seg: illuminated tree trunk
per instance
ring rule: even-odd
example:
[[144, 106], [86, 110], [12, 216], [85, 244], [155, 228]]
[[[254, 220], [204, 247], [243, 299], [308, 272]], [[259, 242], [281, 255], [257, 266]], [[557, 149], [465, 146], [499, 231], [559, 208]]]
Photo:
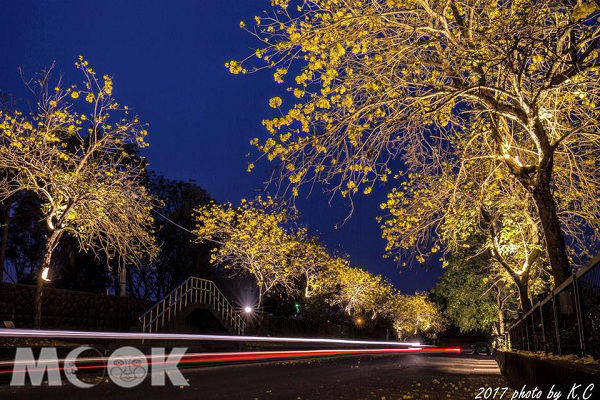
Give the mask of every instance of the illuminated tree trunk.
[[304, 298], [306, 299], [310, 297], [310, 279], [308, 271], [305, 271], [306, 287], [305, 285], [304, 294]]
[[61, 236], [63, 231], [59, 229], [60, 230], [54, 230], [51, 235], [46, 244], [45, 251], [45, 255], [41, 266], [38, 272], [37, 277], [34, 304], [34, 325], [37, 329], [41, 327], [42, 306], [43, 286], [45, 282], [42, 276], [44, 270], [50, 267], [52, 256], [55, 249]]
[[523, 314], [527, 313], [531, 309], [532, 305], [529, 296], [528, 289], [527, 280], [523, 281], [515, 278], [515, 283], [518, 289], [519, 297]]
[[496, 221], [491, 216], [489, 212], [484, 207], [480, 207], [480, 211], [483, 218], [487, 224], [487, 230], [491, 238], [494, 245], [492, 255], [500, 264], [508, 274], [517, 287], [517, 290], [523, 313], [528, 312], [531, 308], [532, 304], [529, 296], [528, 287], [530, 274], [530, 270], [533, 264], [539, 256], [539, 252], [529, 253], [529, 257], [527, 259], [527, 264], [524, 268], [522, 275], [520, 275], [515, 272], [519, 268], [513, 268], [502, 256], [500, 247], [498, 243], [499, 239], [499, 229], [496, 225]]
[[262, 305], [263, 295], [263, 288], [261, 287], [259, 288], [258, 299], [257, 306], [257, 310], [261, 310], [260, 309]]
[[10, 217], [10, 213], [12, 206], [12, 202], [9, 198], [6, 203], [4, 209], [2, 232], [2, 239], [0, 250], [0, 282], [2, 282], [5, 268], [6, 251], [7, 247]]
[[566, 246], [552, 194], [550, 188], [550, 173], [543, 171], [541, 174], [541, 184], [534, 188], [531, 193], [537, 208], [546, 242], [546, 248], [556, 287], [558, 286], [571, 276], [570, 263], [566, 251]]
[[[570, 277], [571, 273], [570, 264], [566, 251], [566, 245], [551, 189], [552, 174], [554, 162], [553, 155], [553, 149], [549, 140], [550, 135], [538, 120], [534, 125], [533, 136], [538, 143], [540, 160], [537, 166], [532, 169], [515, 164], [514, 160], [506, 161], [507, 165], [523, 186], [531, 195], [536, 206], [542, 227], [546, 245], [546, 250], [556, 287]], [[502, 139], [498, 144], [502, 148]]]
[[503, 310], [498, 310], [498, 332], [500, 336], [503, 336], [505, 331], [504, 328], [504, 314]]
[[500, 341], [504, 336], [504, 314], [502, 309], [498, 307], [497, 314], [498, 320], [493, 326], [493, 337], [494, 335], [492, 346], [495, 350], [499, 348]]

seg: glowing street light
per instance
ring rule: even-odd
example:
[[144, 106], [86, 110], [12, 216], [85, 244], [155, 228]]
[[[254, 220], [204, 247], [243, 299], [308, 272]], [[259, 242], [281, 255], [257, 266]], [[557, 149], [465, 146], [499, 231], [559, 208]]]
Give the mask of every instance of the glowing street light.
[[253, 311], [252, 307], [248, 306], [247, 306], [244, 308], [244, 312], [247, 314], [249, 314], [253, 312]]

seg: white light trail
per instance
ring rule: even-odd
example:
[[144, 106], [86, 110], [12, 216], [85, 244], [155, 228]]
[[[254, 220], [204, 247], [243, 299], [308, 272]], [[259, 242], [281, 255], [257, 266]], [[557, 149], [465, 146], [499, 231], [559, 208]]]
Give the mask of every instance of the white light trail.
[[186, 334], [160, 333], [124, 332], [102, 332], [82, 331], [60, 330], [40, 330], [18, 329], [6, 329], [2, 328], [0, 331], [0, 337], [23, 337], [34, 338], [71, 339], [75, 338], [88, 339], [128, 339], [151, 340], [185, 340], [208, 341], [254, 342], [306, 343], [352, 344], [363, 345], [397, 346], [424, 347], [436, 347], [429, 345], [424, 345], [413, 342], [366, 341], [322, 338], [267, 337], [259, 336], [240, 336], [218, 335]]

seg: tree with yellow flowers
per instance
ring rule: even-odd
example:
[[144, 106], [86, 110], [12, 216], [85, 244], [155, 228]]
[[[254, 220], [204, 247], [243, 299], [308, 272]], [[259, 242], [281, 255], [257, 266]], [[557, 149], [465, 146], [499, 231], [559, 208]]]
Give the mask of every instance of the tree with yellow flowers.
[[303, 292], [304, 298], [310, 298], [319, 293], [323, 284], [322, 280], [329, 268], [335, 268], [336, 259], [331, 255], [326, 247], [318, 243], [317, 238], [307, 234], [305, 229], [301, 229], [296, 235], [297, 245], [293, 256], [298, 258], [297, 265], [298, 263], [300, 277], [302, 278], [304, 288]]
[[340, 307], [346, 315], [369, 315], [371, 320], [382, 318], [390, 321], [397, 335], [398, 339], [402, 340], [411, 335], [436, 333], [444, 329], [444, 318], [436, 305], [428, 299], [426, 294], [418, 293], [414, 295], [402, 295], [392, 286], [380, 276], [375, 276], [359, 268], [350, 267], [347, 261], [338, 258], [329, 270], [324, 272], [321, 280], [324, 288], [329, 289], [325, 298], [329, 305]]
[[390, 316], [393, 323], [393, 327], [399, 340], [403, 340], [407, 338], [421, 333], [426, 334], [432, 334], [444, 330], [445, 322], [439, 309], [433, 302], [429, 300], [426, 294], [420, 293], [410, 296], [401, 295], [398, 293], [390, 300], [391, 304]]
[[123, 264], [139, 265], [148, 257], [155, 256], [157, 249], [152, 233], [153, 220], [151, 213], [153, 201], [141, 183], [143, 165], [133, 161], [129, 151], [131, 146], [144, 147], [146, 131], [136, 117], [128, 117], [127, 107], [120, 106], [113, 98], [113, 82], [109, 76], [98, 77], [82, 57], [75, 65], [84, 77], [82, 88], [75, 85], [65, 89], [59, 83], [52, 85], [52, 68], [40, 74], [29, 88], [37, 94], [37, 108], [30, 115], [5, 111], [0, 112], [0, 169], [9, 172], [0, 184], [0, 197], [6, 198], [17, 192], [27, 191], [34, 193], [39, 197], [48, 232], [43, 261], [37, 272], [34, 323], [38, 328], [41, 324], [41, 308], [44, 282], [51, 276], [52, 256], [64, 234], [77, 238], [81, 249], [104, 252], [108, 259], [118, 256]]
[[326, 295], [325, 297], [328, 305], [340, 307], [347, 315], [362, 314], [370, 314], [374, 318], [387, 307], [387, 299], [391, 294], [393, 290], [390, 284], [384, 280], [381, 276], [375, 276], [365, 270], [351, 266], [347, 260], [342, 258], [333, 258], [327, 270], [323, 271], [320, 277], [321, 289]]
[[210, 242], [216, 245], [212, 252], [211, 263], [232, 270], [236, 274], [248, 274], [255, 279], [258, 291], [258, 308], [267, 296], [276, 290], [288, 295], [298, 295], [298, 287], [303, 287], [304, 298], [316, 298], [328, 305], [342, 311], [344, 316], [369, 315], [372, 320], [380, 317], [389, 319], [405, 327], [413, 323], [409, 331], [416, 333], [442, 329], [439, 313], [422, 295], [402, 296], [384, 279], [359, 268], [352, 267], [347, 259], [333, 255], [303, 228], [294, 230], [290, 228], [290, 216], [271, 199], [259, 197], [251, 201], [243, 200], [237, 208], [230, 203], [223, 205], [212, 203], [197, 208], [195, 214], [197, 226], [194, 232], [199, 242]]
[[445, 161], [444, 167], [439, 174], [420, 175], [412, 174], [388, 195], [387, 201], [380, 206], [388, 213], [382, 220], [383, 237], [387, 240], [387, 252], [405, 265], [409, 261], [411, 252], [419, 263], [425, 263], [427, 258], [438, 256], [444, 267], [450, 254], [462, 254], [461, 259], [484, 257], [490, 264], [484, 277], [491, 280], [498, 276], [517, 288], [522, 311], [526, 312], [531, 308], [533, 296], [551, 281], [547, 271], [547, 259], [543, 251], [543, 237], [538, 228], [539, 222], [532, 217], [533, 200], [520, 184], [510, 177], [506, 169], [484, 158], [472, 157], [473, 164], [464, 169]]
[[250, 201], [243, 200], [238, 208], [229, 203], [222, 205], [214, 203], [199, 207], [196, 211], [197, 226], [194, 232], [199, 242], [211, 242], [217, 245], [213, 250], [211, 262], [233, 271], [238, 274], [248, 274], [255, 279], [258, 290], [258, 307], [260, 307], [266, 295], [277, 289], [290, 293], [296, 290], [296, 281], [300, 273], [298, 260], [302, 259], [295, 256], [298, 250], [299, 243], [286, 227], [290, 217], [287, 213], [278, 209], [271, 198], [264, 199], [259, 197]]
[[[268, 159], [279, 162], [278, 182], [294, 197], [303, 183], [324, 182], [330, 190], [349, 197], [360, 192], [368, 194], [378, 182], [384, 182], [397, 173], [390, 161], [400, 159], [407, 173], [427, 174], [436, 170], [447, 153], [462, 157], [453, 140], [465, 131], [469, 136], [468, 146], [475, 146], [498, 166], [503, 166], [532, 198], [555, 283], [560, 284], [571, 275], [570, 262], [565, 243], [565, 234], [557, 207], [556, 192], [571, 200], [570, 210], [586, 204], [587, 212], [579, 216], [580, 225], [598, 233], [600, 173], [596, 161], [600, 155], [599, 121], [600, 79], [598, 6], [592, 0], [546, 0], [536, 1], [454, 0], [442, 2], [429, 0], [343, 1], [335, 0], [273, 1], [273, 11], [257, 18], [253, 29], [240, 24], [263, 44], [248, 58], [226, 64], [233, 74], [272, 68], [275, 82], [287, 84], [290, 96], [273, 98], [269, 105], [282, 111], [280, 116], [262, 122], [271, 135], [265, 140], [251, 140]], [[260, 61], [248, 67], [250, 57]], [[299, 71], [288, 80], [288, 71]], [[475, 118], [479, 128], [471, 129]]]

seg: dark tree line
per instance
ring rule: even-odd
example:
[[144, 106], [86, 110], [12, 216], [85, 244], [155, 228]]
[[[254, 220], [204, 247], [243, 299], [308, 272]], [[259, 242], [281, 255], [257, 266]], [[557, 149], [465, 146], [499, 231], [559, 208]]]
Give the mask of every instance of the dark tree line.
[[161, 250], [157, 258], [150, 268], [140, 269], [130, 269], [128, 284], [130, 293], [137, 297], [149, 299], [161, 298], [189, 276], [194, 276], [212, 279], [215, 273], [209, 262], [211, 245], [195, 243], [191, 232], [194, 228], [193, 210], [199, 205], [206, 204], [212, 200], [209, 194], [192, 180], [188, 181], [181, 181], [171, 180], [151, 172], [148, 177], [147, 187], [150, 193], [156, 196], [163, 203], [156, 209], [156, 238]]

